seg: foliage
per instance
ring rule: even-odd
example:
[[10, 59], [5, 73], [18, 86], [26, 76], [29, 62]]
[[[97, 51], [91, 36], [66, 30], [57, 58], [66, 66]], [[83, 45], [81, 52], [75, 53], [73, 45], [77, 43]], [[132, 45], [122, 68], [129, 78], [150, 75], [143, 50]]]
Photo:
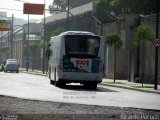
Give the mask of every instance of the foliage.
[[147, 85], [149, 86], [146, 85], [144, 86], [132, 86], [130, 87], [137, 88], [154, 88], [154, 86], [151, 86]]
[[147, 26], [142, 25], [140, 26], [136, 29], [136, 30], [134, 34], [134, 38], [133, 43], [137, 46], [138, 46], [147, 41], [153, 41], [154, 39], [154, 34], [152, 30], [150, 30], [152, 29]]
[[65, 31], [64, 28], [58, 27], [60, 28], [55, 29], [52, 33], [53, 36], [56, 36], [60, 34]]
[[42, 33], [40, 36], [41, 40], [43, 40], [44, 39], [44, 35]]
[[34, 61], [35, 55], [38, 51], [39, 50], [42, 48], [43, 48], [43, 42], [38, 43], [40, 42], [34, 42], [30, 45], [30, 49], [32, 53], [32, 70], [33, 72], [34, 63], [35, 59]]
[[2, 47], [1, 49], [0, 47], [0, 51], [9, 51], [9, 47]]
[[33, 53], [37, 52], [37, 51], [40, 47], [39, 43], [33, 43], [30, 45], [30, 49]]
[[[49, 10], [51, 14], [56, 13], [60, 11], [66, 11], [68, 8], [68, 0], [58, 0], [54, 0], [50, 6], [49, 4]], [[70, 1], [69, 6], [70, 8], [74, 8], [75, 7], [83, 4], [86, 3], [93, 1], [95, 0], [69, 0]]]
[[42, 48], [44, 48], [44, 42], [40, 42], [39, 45], [40, 50]]
[[[53, 5], [49, 5], [49, 10], [51, 14], [56, 13], [60, 11], [65, 11], [66, 9], [65, 5], [66, 7], [66, 0], [54, 0], [52, 4]], [[56, 11], [57, 10], [59, 11]]]
[[130, 13], [135, 14], [151, 14], [155, 13], [156, 9], [155, 4], [156, 6], [156, 0], [150, 1], [152, 0], [96, 0], [97, 7], [98, 6], [102, 7], [105, 6], [105, 10], [106, 8], [109, 13], [112, 12], [116, 13], [117, 15], [122, 14], [132, 14]]
[[102, 83], [111, 84], [125, 84], [127, 83], [121, 82], [104, 82]]
[[105, 43], [109, 45], [109, 46], [113, 46], [111, 45], [115, 46], [116, 49], [120, 49], [123, 45], [122, 39], [121, 41], [120, 38], [116, 33], [110, 33], [106, 35], [106, 38]]

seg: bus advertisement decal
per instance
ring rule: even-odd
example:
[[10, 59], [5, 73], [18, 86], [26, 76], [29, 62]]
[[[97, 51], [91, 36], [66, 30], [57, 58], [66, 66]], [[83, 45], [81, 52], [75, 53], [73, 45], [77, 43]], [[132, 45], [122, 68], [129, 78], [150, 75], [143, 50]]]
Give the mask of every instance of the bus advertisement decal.
[[64, 72], [91, 72], [92, 60], [91, 59], [87, 59], [73, 58], [65, 58], [64, 56]]

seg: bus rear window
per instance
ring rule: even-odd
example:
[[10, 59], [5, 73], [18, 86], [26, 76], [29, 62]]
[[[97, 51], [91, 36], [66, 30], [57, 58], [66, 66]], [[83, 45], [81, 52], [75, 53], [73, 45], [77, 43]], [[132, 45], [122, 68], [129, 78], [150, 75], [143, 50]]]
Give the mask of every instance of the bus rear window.
[[88, 56], [94, 57], [98, 57], [100, 42], [100, 37], [96, 36], [80, 35], [69, 35], [65, 36], [65, 47], [66, 55], [81, 56], [85, 56], [90, 57]]

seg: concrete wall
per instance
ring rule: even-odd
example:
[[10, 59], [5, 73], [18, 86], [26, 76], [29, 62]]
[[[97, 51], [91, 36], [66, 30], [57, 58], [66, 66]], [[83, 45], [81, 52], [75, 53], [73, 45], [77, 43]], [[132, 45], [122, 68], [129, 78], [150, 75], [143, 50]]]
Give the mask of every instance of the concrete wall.
[[[96, 22], [93, 18], [92, 16], [92, 12], [90, 11], [91, 12], [86, 12], [80, 15], [76, 15], [72, 17], [70, 17], [69, 24], [69, 30], [74, 31], [74, 30], [83, 31], [88, 31], [92, 32], [96, 34], [100, 34], [99, 31], [99, 29], [96, 29], [99, 27]], [[46, 37], [47, 41], [49, 41], [51, 36], [52, 36], [52, 32], [56, 29], [60, 27], [65, 28], [63, 29], [67, 30], [67, 19], [62, 19], [48, 23], [46, 23], [46, 32], [47, 30]]]
[[[115, 72], [116, 79], [127, 79], [128, 77], [128, 51], [123, 48], [125, 47], [121, 48], [123, 49], [117, 50], [116, 61], [116, 74]], [[106, 63], [108, 67], [108, 71], [105, 76], [108, 78], [113, 78], [114, 68], [114, 51], [113, 46], [109, 46], [107, 47], [108, 51], [108, 56], [106, 56], [106, 62], [109, 62], [107, 63]], [[118, 22], [111, 23], [105, 24], [103, 27], [103, 31], [104, 37], [105, 39], [106, 34], [111, 33], [113, 32], [119, 34], [117, 35], [121, 36], [121, 26], [123, 25], [120, 21]], [[124, 40], [123, 41], [124, 43]]]
[[121, 22], [120, 28], [121, 26], [120, 31], [121, 39], [122, 39], [124, 44], [123, 48], [127, 50], [129, 50], [133, 48], [134, 48], [133, 41], [134, 36], [134, 32], [137, 27], [140, 23], [140, 16], [138, 15], [130, 15], [126, 14], [128, 15], [122, 15], [121, 17], [120, 24]]
[[[116, 67], [116, 78], [119, 79], [127, 79], [131, 81], [136, 81], [135, 79], [139, 71], [140, 77], [142, 74], [142, 58], [144, 57], [142, 52], [142, 46], [139, 47], [139, 49], [133, 44], [134, 34], [135, 29], [141, 24], [144, 25], [146, 25], [152, 28], [152, 29], [155, 33], [155, 16], [153, 16], [141, 17], [137, 15], [122, 15], [120, 21], [115, 22], [106, 24], [105, 23], [103, 31], [104, 37], [108, 33], [114, 32], [118, 34], [123, 42], [123, 48], [119, 51], [117, 52]], [[148, 42], [146, 43], [145, 52], [145, 58], [144, 58], [145, 62], [144, 81], [146, 83], [154, 83], [154, 71], [155, 65], [154, 67], [155, 61], [155, 48], [152, 42]], [[114, 68], [113, 69], [114, 59], [114, 51], [113, 47], [108, 46], [108, 55], [106, 58], [108, 69], [108, 73], [106, 73], [106, 76], [109, 78], [113, 78], [113, 74]], [[159, 72], [158, 71], [159, 78], [159, 83], [160, 81], [160, 54], [159, 57], [159, 66], [158, 64]], [[160, 52], [160, 48], [158, 48], [159, 50], [159, 54]], [[138, 59], [138, 53], [140, 57]], [[160, 30], [159, 32], [159, 37], [160, 35]], [[139, 64], [138, 66], [138, 62], [139, 60]], [[139, 69], [138, 67], [139, 65]]]
[[[71, 9], [70, 10], [70, 14], [71, 12], [70, 17], [73, 17], [77, 15], [80, 15], [89, 11], [92, 11], [93, 9], [93, 3], [91, 2], [92, 3], [88, 3], [78, 7]], [[61, 13], [54, 14], [46, 18], [45, 21], [47, 23], [52, 23], [58, 20], [66, 19], [67, 15], [67, 12], [59, 12]], [[42, 18], [42, 22], [43, 24], [43, 20]]]
[[[155, 48], [152, 42], [147, 42], [145, 50], [146, 55], [145, 56], [145, 82], [153, 83], [154, 81], [154, 76], [155, 70], [154, 72], [155, 66]], [[150, 27], [154, 32], [155, 34], [156, 32], [156, 22], [155, 15], [153, 15], [149, 16], [141, 17], [141, 23], [142, 25], [146, 25]], [[158, 74], [159, 78], [158, 76], [159, 80], [158, 78], [159, 81], [158, 81], [160, 84], [160, 48], [158, 48], [158, 54], [159, 52], [158, 56], [159, 54], [158, 63], [159, 63], [158, 66], [158, 70], [159, 70]], [[160, 29], [159, 30], [159, 39], [160, 37]], [[159, 23], [159, 28], [160, 28], [160, 24]], [[142, 52], [141, 55], [143, 56]]]

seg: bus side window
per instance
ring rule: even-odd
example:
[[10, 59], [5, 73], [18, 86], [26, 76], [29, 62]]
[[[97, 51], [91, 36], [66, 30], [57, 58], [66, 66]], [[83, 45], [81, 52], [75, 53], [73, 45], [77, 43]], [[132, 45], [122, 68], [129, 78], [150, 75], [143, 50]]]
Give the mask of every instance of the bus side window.
[[94, 53], [96, 53], [97, 54], [99, 50], [99, 47], [96, 47], [94, 51]]

